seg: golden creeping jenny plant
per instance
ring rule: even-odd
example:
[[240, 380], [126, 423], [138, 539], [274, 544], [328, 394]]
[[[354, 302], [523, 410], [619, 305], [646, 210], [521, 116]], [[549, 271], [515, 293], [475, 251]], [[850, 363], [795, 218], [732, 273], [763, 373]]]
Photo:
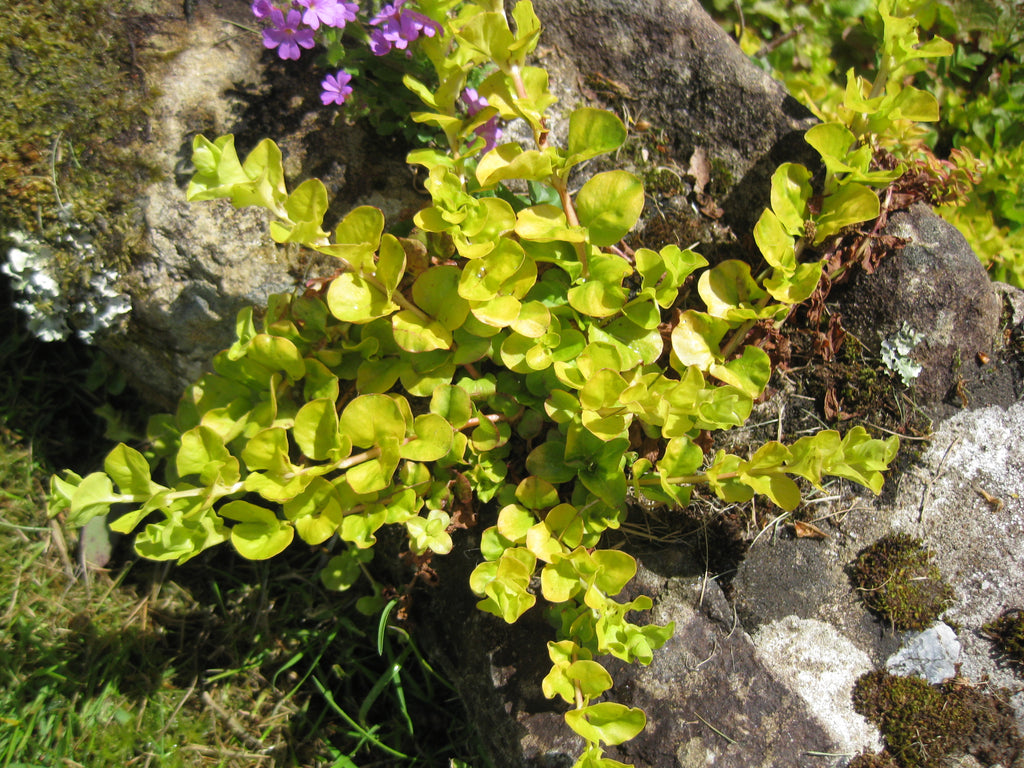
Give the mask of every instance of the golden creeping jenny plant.
[[[571, 112], [564, 147], [552, 143], [545, 114], [554, 101], [545, 70], [526, 64], [541, 32], [531, 2], [520, 0], [507, 17], [499, 0], [434, 0], [417, 5], [444, 29], [421, 44], [437, 72], [437, 88], [405, 78], [426, 107], [411, 118], [441, 129], [448, 147], [413, 150], [408, 162], [426, 167], [432, 204], [415, 215], [416, 241], [387, 234], [383, 213], [372, 207], [355, 208], [330, 234], [322, 228], [328, 202], [325, 186], [315, 178], [287, 191], [278, 146], [265, 139], [241, 162], [230, 136], [195, 139], [190, 200], [229, 199], [237, 206], [261, 205], [272, 213], [271, 236], [336, 257], [340, 272], [321, 291], [274, 296], [258, 326], [250, 309], [239, 314], [236, 341], [184, 395], [175, 414], [155, 417], [150, 424], [150, 455], [121, 444], [107, 456], [103, 470], [82, 478], [68, 471], [52, 480], [51, 514], [64, 513], [72, 526], [115, 510], [114, 531], [132, 532], [139, 555], [181, 563], [225, 541], [246, 558], [271, 559], [298, 538], [310, 545], [341, 543], [321, 576], [328, 587], [345, 590], [361, 577], [382, 526], [402, 526], [413, 554], [450, 552], [452, 516], [468, 493], [497, 512], [479, 543], [483, 559], [469, 578], [480, 608], [512, 624], [542, 597], [557, 625], [543, 691], [572, 705], [565, 720], [587, 743], [578, 767], [618, 767], [602, 750], [635, 737], [645, 726], [645, 713], [605, 698], [613, 682], [600, 660], [608, 656], [648, 665], [674, 626], [636, 625], [627, 616], [653, 607], [650, 598], [615, 599], [637, 572], [632, 555], [600, 546], [604, 530], [620, 526], [629, 496], [684, 507], [698, 484], [730, 503], [762, 494], [789, 511], [801, 501], [796, 477], [818, 485], [831, 474], [879, 491], [898, 441], [873, 439], [860, 427], [763, 445], [746, 458], [720, 451], [708, 462], [696, 441], [700, 433], [743, 425], [772, 374], [768, 355], [745, 340], [755, 322], [780, 322], [820, 284], [823, 263], [806, 255], [844, 228], [879, 216], [877, 188], [900, 172], [872, 170], [862, 131], [873, 131], [897, 111], [922, 108], [924, 97], [860, 91], [852, 79], [850, 124], [822, 124], [807, 134], [827, 168], [823, 192], [815, 196], [807, 168], [783, 164], [772, 179], [771, 203], [753, 232], [768, 268], [759, 276], [737, 259], [710, 267], [698, 253], [672, 245], [625, 258], [615, 246], [637, 222], [645, 201], [641, 180], [621, 169], [597, 173], [572, 194], [567, 180], [575, 166], [621, 147], [627, 130], [613, 113], [586, 107]], [[479, 156], [485, 142], [476, 129], [495, 118], [526, 121], [533, 144], [504, 143]], [[704, 307], [685, 309], [666, 340], [660, 327], [692, 275]], [[916, 55], [914, 26], [900, 23], [885, 40], [895, 73], [901, 55]], [[489, 105], [468, 116], [458, 105], [469, 76], [488, 67], [477, 89]], [[660, 443], [657, 460], [639, 456], [630, 447], [641, 434]], [[367, 611], [380, 602], [380, 594], [361, 601]], [[523, 480], [508, 482], [510, 462]]]

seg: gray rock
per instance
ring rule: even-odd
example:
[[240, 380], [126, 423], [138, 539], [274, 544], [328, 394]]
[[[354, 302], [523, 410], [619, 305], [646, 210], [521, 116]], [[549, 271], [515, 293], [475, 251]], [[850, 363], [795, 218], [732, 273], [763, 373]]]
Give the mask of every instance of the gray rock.
[[[642, 567], [629, 592], [652, 595], [655, 605], [647, 620], [655, 623], [676, 622], [676, 632], [647, 668], [604, 660], [615, 681], [614, 701], [643, 708], [648, 718], [648, 727], [637, 738], [605, 752], [611, 758], [640, 765], [694, 768], [711, 764], [770, 768], [829, 765], [828, 759], [807, 757], [811, 753], [836, 753], [838, 743], [819, 718], [811, 713], [808, 702], [769, 672], [754, 644], [742, 628], [714, 580], [664, 578]], [[510, 628], [499, 619], [474, 609], [475, 599], [464, 589], [470, 563], [446, 557], [437, 564], [442, 586], [415, 603], [417, 640], [433, 655], [464, 698], [495, 767], [571, 766], [584, 743], [563, 723], [564, 705], [543, 699], [539, 683], [550, 667], [544, 645], [553, 632], [535, 608]]]
[[946, 623], [939, 622], [920, 632], [904, 634], [902, 648], [886, 660], [886, 668], [891, 674], [905, 677], [915, 675], [923, 678], [932, 684], [939, 684], [955, 677], [960, 656], [961, 647], [954, 631]]
[[1024, 401], [1007, 408], [991, 407], [959, 414], [942, 423], [933, 436], [931, 446], [913, 470], [899, 479], [899, 494], [883, 519], [893, 528], [918, 536], [935, 552], [935, 564], [956, 592], [956, 600], [944, 617], [959, 626], [962, 651], [960, 674], [972, 680], [988, 679], [992, 685], [1024, 691], [1021, 679], [994, 654], [991, 642], [980, 633], [981, 626], [1011, 608], [1019, 608], [1024, 597], [1024, 440]]
[[242, 158], [263, 137], [273, 138], [282, 149], [287, 179], [292, 188], [313, 175], [325, 182], [332, 205], [327, 214], [328, 228], [357, 204], [377, 204], [391, 220], [420, 206], [425, 197], [415, 189], [401, 146], [390, 146], [360, 127], [335, 122], [337, 112], [321, 107], [317, 81], [305, 67], [280, 62], [262, 46], [258, 36], [240, 32], [238, 25], [252, 24], [247, 2], [214, 8], [200, 3], [193, 22], [173, 21], [182, 7], [177, 0], [162, 0], [167, 15], [160, 36], [148, 41], [162, 54], [147, 64], [147, 73], [158, 96], [154, 105], [150, 141], [140, 150], [161, 173], [161, 179], [139, 192], [141, 240], [135, 247], [133, 272], [125, 278], [134, 305], [126, 334], [105, 340], [101, 346], [124, 368], [134, 386], [155, 403], [171, 407], [184, 389], [209, 365], [213, 355], [233, 342], [235, 316], [242, 307], [265, 305], [270, 294], [299, 290], [307, 276], [331, 273], [333, 266], [313, 263], [295, 247], [275, 245], [268, 232], [269, 213], [258, 208], [235, 210], [226, 200], [192, 204], [185, 201], [193, 137], [200, 132], [211, 139], [227, 133], [236, 134], [236, 148]]
[[854, 710], [851, 693], [857, 678], [875, 668], [869, 656], [833, 625], [816, 619], [802, 619], [792, 615], [760, 627], [753, 637], [758, 656], [772, 673], [805, 702], [813, 715], [834, 740], [834, 751], [851, 755], [863, 751], [879, 751], [882, 746], [879, 731]]
[[941, 219], [925, 206], [915, 205], [910, 210], [893, 213], [884, 234], [906, 239], [908, 245], [889, 254], [871, 275], [861, 272], [853, 280], [851, 286], [836, 297], [845, 327], [867, 346], [871, 354], [878, 355], [883, 341], [898, 334], [904, 326], [924, 337], [912, 353], [912, 359], [923, 368], [913, 385], [919, 404], [933, 404], [956, 396], [963, 371], [976, 367], [979, 354], [989, 355], [1000, 326], [1002, 304], [994, 286], [978, 259], [957, 229]]
[[[771, 175], [781, 162], [794, 161], [814, 166], [821, 160], [802, 139], [803, 132], [817, 121], [808, 110], [754, 64], [694, 0], [537, 0], [534, 5], [544, 25], [542, 64], [554, 72], [552, 82], [572, 91], [561, 95], [576, 103], [581, 92], [621, 114], [645, 120], [684, 170], [696, 150], [703, 154], [712, 173], [708, 188], [725, 213], [721, 221], [739, 235], [750, 231], [768, 201]], [[709, 240], [723, 240], [723, 232], [707, 227], [707, 219], [691, 213], [693, 227], [702, 234], [702, 250], [710, 250]]]

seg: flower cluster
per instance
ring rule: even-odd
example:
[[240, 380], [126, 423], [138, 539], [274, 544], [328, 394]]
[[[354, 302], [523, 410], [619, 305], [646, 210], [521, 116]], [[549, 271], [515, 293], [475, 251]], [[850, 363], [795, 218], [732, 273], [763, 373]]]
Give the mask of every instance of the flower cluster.
[[421, 13], [403, 9], [405, 0], [396, 0], [391, 4], [385, 6], [369, 23], [376, 28], [370, 32], [370, 51], [378, 56], [386, 55], [393, 48], [406, 51], [409, 43], [415, 41], [421, 35], [432, 37], [441, 31], [440, 25]]
[[[287, 8], [278, 7], [270, 0], [254, 0], [251, 7], [254, 15], [270, 25], [262, 32], [264, 47], [276, 50], [281, 59], [298, 60], [303, 49], [312, 49], [315, 44], [315, 33], [322, 28], [343, 29], [348, 23], [357, 21], [358, 3], [344, 0], [292, 0]], [[423, 14], [403, 7], [406, 0], [396, 0], [381, 9], [369, 22], [370, 51], [377, 56], [382, 56], [394, 49], [408, 51], [409, 44], [422, 36], [432, 37], [442, 31], [439, 24]], [[321, 99], [324, 105], [344, 103], [353, 90], [349, 83], [352, 77], [350, 73], [341, 70], [322, 81]]]

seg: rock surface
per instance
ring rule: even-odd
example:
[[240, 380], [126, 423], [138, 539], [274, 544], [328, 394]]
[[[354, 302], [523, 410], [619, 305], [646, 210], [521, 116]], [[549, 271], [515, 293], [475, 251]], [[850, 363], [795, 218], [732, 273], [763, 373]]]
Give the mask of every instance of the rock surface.
[[1000, 324], [1002, 305], [993, 283], [959, 231], [922, 205], [915, 205], [908, 211], [898, 211], [891, 216], [884, 233], [905, 240], [907, 244], [884, 259], [873, 274], [859, 273], [838, 301], [846, 327], [877, 356], [884, 340], [896, 334], [904, 327], [924, 337], [910, 355], [923, 368], [913, 385], [921, 403], [934, 404], [955, 395], [964, 368], [976, 367], [977, 356], [990, 354]]
[[[236, 149], [242, 158], [263, 137], [272, 137], [283, 150], [287, 180], [293, 186], [314, 175], [325, 182], [332, 205], [327, 217], [328, 228], [345, 212], [360, 204], [378, 205], [391, 220], [420, 207], [423, 200], [404, 161], [404, 149], [368, 133], [365, 128], [336, 122], [337, 112], [321, 107], [318, 82], [306, 65], [282, 63], [261, 45], [259, 37], [239, 30], [252, 22], [248, 3], [199, 4], [193, 21], [166, 21], [161, 35], [148, 41], [156, 55], [146, 66], [158, 97], [153, 108], [151, 141], [141, 148], [162, 178], [141, 192], [141, 226], [145, 235], [137, 250], [135, 270], [127, 278], [133, 309], [127, 334], [107, 341], [104, 345], [144, 395], [165, 406], [172, 406], [185, 388], [207, 367], [213, 355], [233, 342], [235, 316], [242, 307], [265, 305], [268, 295], [299, 289], [310, 266], [296, 248], [277, 246], [268, 234], [268, 214], [261, 209], [234, 209], [226, 200], [192, 204], [185, 201], [193, 137], [200, 133], [211, 139], [227, 133], [236, 134]], [[180, 16], [180, 1], [159, 0], [168, 19]]]

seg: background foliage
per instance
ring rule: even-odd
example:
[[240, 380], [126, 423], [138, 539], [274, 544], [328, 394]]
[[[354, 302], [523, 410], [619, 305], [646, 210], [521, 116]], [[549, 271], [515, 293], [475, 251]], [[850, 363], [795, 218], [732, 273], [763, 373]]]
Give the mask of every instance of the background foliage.
[[[939, 212], [959, 228], [995, 278], [1024, 288], [1024, 204], [1021, 196], [1024, 173], [1024, 6], [1020, 0], [909, 0], [900, 4], [901, 10], [920, 21], [924, 33], [941, 36], [955, 45], [953, 55], [913, 75], [913, 83], [937, 95], [940, 105], [940, 120], [924, 138], [939, 158], [947, 159], [952, 148], [969, 150], [981, 163], [981, 180], [970, 193], [966, 206], [941, 208]], [[705, 0], [705, 4], [754, 60], [783, 82], [794, 96], [828, 116], [842, 98], [845, 72], [851, 67], [864, 72], [874, 68], [880, 20], [872, 0], [815, 1], [808, 3], [774, 0], [736, 3], [729, 0]]]

